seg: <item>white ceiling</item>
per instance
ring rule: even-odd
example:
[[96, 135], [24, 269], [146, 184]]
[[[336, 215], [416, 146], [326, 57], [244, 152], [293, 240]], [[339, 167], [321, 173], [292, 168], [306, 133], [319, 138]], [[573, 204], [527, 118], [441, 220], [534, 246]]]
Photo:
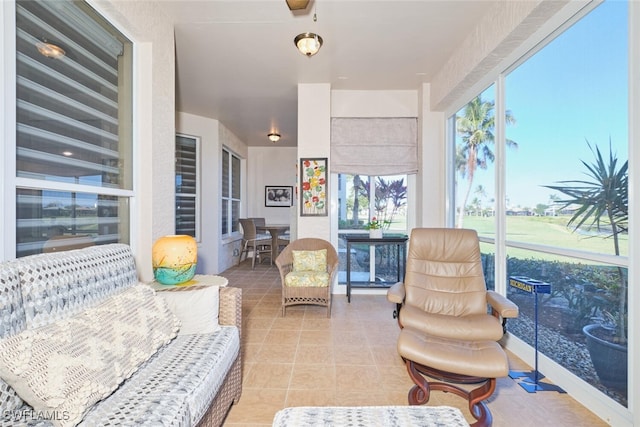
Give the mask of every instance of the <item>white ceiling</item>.
[[[177, 73], [177, 110], [218, 120], [249, 146], [271, 146], [266, 135], [273, 130], [283, 135], [278, 146], [297, 146], [297, 83], [330, 83], [333, 89], [370, 90], [389, 90], [418, 89], [422, 82], [429, 82], [455, 49], [496, 1], [472, 0], [387, 0], [312, 0], [306, 11], [291, 13], [284, 0], [211, 0], [205, 1], [166, 0], [157, 2], [175, 22]], [[308, 31], [318, 33], [325, 41], [318, 55], [308, 58], [298, 52], [293, 42], [295, 35]], [[312, 20], [315, 11], [318, 21]]]

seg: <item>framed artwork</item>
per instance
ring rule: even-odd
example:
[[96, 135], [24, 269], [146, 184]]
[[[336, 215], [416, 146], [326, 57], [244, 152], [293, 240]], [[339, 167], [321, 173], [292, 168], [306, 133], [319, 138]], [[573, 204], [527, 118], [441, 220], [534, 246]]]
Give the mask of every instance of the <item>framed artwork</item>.
[[265, 186], [265, 207], [288, 207], [292, 206], [293, 202], [293, 186]]
[[328, 216], [328, 158], [300, 158], [300, 216]]

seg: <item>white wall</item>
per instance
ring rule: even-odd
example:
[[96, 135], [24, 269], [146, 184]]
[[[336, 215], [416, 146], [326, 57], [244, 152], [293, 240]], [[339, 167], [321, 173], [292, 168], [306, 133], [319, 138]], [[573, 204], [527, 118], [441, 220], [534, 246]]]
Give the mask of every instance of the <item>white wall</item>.
[[197, 274], [209, 274], [217, 272], [217, 257], [219, 246], [219, 229], [218, 225], [220, 220], [219, 199], [219, 169], [221, 154], [219, 149], [218, 132], [219, 124], [217, 120], [207, 118], [179, 112], [177, 116], [176, 131], [181, 134], [197, 137], [200, 139], [200, 157], [199, 161], [200, 167], [200, 238], [198, 244], [198, 257]]
[[[203, 274], [217, 274], [227, 269], [237, 263], [238, 257], [234, 255], [234, 250], [239, 250], [241, 243], [241, 234], [221, 239], [221, 225], [220, 208], [221, 192], [220, 171], [222, 146], [226, 147], [243, 159], [247, 159], [248, 153], [246, 145], [225, 127], [216, 120], [190, 114], [178, 112], [176, 127], [177, 132], [182, 134], [199, 137], [201, 146], [200, 151], [200, 238], [198, 245], [198, 261], [197, 272]], [[245, 183], [241, 190], [244, 201], [249, 193], [247, 187]], [[243, 166], [246, 175], [245, 160]]]
[[[298, 157], [303, 158], [330, 158], [330, 123], [331, 97], [330, 84], [298, 84]], [[332, 202], [333, 197], [330, 190], [329, 198], [330, 204], [328, 216], [310, 216], [301, 217], [299, 209], [297, 211], [297, 238], [314, 237], [331, 240], [330, 217], [337, 212], [337, 206]], [[328, 166], [330, 173], [332, 164], [329, 159]]]
[[270, 147], [249, 147], [247, 163], [247, 192], [249, 196], [246, 201], [246, 217], [264, 217], [267, 223], [274, 224], [290, 224], [292, 212], [297, 206], [296, 202], [293, 207], [265, 207], [265, 186], [291, 186], [295, 192], [297, 175], [297, 147], [277, 147], [277, 143]]

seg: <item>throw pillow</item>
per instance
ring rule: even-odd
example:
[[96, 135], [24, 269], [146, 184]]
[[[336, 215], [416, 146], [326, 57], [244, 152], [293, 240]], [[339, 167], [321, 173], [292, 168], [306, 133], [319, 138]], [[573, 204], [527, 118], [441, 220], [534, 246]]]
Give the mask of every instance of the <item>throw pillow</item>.
[[300, 250], [302, 251], [292, 250], [293, 260], [293, 271], [317, 271], [319, 272], [327, 270], [327, 249], [322, 249], [320, 250], [308, 251]]
[[137, 285], [110, 297], [106, 301], [73, 316], [42, 327], [24, 331], [0, 342], [0, 377], [13, 387], [20, 396], [38, 412], [45, 414], [55, 426], [74, 426], [80, 422], [87, 410], [97, 402], [110, 394], [142, 364], [162, 346], [175, 337], [179, 328], [179, 321], [171, 312], [162, 299], [155, 296], [155, 292], [146, 285]]
[[218, 317], [219, 307], [219, 286], [209, 285], [189, 285], [191, 286], [173, 287], [169, 290], [158, 291], [157, 295], [164, 299], [171, 311], [177, 316], [181, 323], [179, 335], [213, 333], [219, 329]]

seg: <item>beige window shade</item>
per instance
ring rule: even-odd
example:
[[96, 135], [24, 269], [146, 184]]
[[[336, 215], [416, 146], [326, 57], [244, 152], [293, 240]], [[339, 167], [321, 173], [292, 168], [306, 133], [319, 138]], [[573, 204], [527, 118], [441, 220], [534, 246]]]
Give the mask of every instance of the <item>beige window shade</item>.
[[333, 118], [331, 124], [331, 172], [365, 175], [375, 175], [379, 176], [417, 173], [418, 169], [417, 150], [417, 118]]

